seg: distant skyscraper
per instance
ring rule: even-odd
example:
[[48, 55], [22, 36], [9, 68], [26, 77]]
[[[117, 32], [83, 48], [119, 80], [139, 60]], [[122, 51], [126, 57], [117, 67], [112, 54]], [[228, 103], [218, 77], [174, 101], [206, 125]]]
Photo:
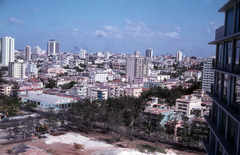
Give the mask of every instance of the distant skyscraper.
[[31, 47], [30, 46], [26, 46], [25, 49], [25, 60], [31, 60]]
[[50, 54], [58, 54], [59, 52], [59, 42], [58, 42], [54, 40], [49, 40], [47, 44], [47, 53]]
[[81, 58], [85, 59], [86, 51], [87, 50], [80, 49], [79, 52], [79, 58]]
[[203, 67], [203, 72], [202, 85], [202, 89], [205, 91], [211, 92], [211, 85], [213, 84], [214, 80], [214, 71], [212, 70], [213, 62], [213, 58], [206, 58], [208, 59], [204, 62]]
[[18, 60], [14, 62], [9, 62], [8, 70], [9, 72], [9, 76], [13, 78], [19, 78], [24, 79], [25, 77], [25, 65], [23, 61], [24, 60]]
[[134, 53], [134, 57], [140, 57], [140, 52], [139, 51], [135, 51]]
[[136, 77], [147, 77], [148, 64], [148, 60], [146, 58], [142, 58], [136, 57], [134, 58], [127, 58], [126, 63], [126, 76], [132, 78], [130, 79], [134, 79]]
[[151, 48], [146, 50], [146, 55], [145, 56], [149, 58], [152, 58], [153, 54], [153, 50]]
[[177, 62], [183, 61], [182, 60], [182, 52], [179, 50], [177, 53]]
[[40, 47], [39, 46], [35, 46], [33, 50], [33, 54], [41, 54], [42, 51]]
[[107, 59], [109, 59], [109, 52], [104, 52], [104, 57]]
[[13, 62], [14, 60], [15, 43], [15, 39], [10, 37], [7, 37], [7, 36], [1, 39], [1, 63], [6, 66], [7, 66], [9, 62]]

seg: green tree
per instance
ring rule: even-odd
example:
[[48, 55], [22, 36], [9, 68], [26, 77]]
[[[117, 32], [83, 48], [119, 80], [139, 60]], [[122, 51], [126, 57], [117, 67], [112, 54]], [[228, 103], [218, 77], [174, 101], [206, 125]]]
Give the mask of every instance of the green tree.
[[48, 84], [44, 87], [48, 88], [52, 88], [51, 89], [55, 87], [56, 87], [56, 82], [52, 79], [48, 79]]

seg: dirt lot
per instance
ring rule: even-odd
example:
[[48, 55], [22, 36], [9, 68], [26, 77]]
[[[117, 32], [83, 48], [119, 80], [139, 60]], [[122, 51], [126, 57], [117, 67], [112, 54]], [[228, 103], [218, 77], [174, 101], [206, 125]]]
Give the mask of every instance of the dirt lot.
[[[89, 155], [94, 152], [98, 150], [115, 149], [113, 148], [116, 147], [116, 148], [123, 147], [136, 148], [137, 143], [138, 144], [146, 144], [150, 145], [155, 146], [155, 144], [141, 140], [134, 140], [130, 142], [126, 139], [122, 138], [120, 142], [111, 144], [114, 146], [114, 147], [107, 148], [107, 147], [102, 148], [100, 147], [89, 148], [81, 150], [75, 149], [73, 145], [71, 144], [57, 143], [47, 144], [45, 143], [46, 139], [42, 138], [44, 139], [39, 139], [31, 141], [23, 142], [24, 144], [39, 148], [46, 150], [47, 153], [40, 153], [43, 155], [47, 154], [62, 155]], [[96, 140], [100, 139], [109, 142], [112, 137], [110, 136], [112, 135], [105, 135], [93, 132], [89, 134], [81, 133], [79, 133], [83, 136], [91, 138]], [[22, 143], [12, 143], [14, 144], [2, 145], [0, 143], [0, 154], [3, 155], [9, 155], [8, 150], [12, 150], [13, 147], [18, 145]], [[205, 155], [205, 153], [199, 153], [187, 151], [180, 150], [176, 150], [177, 154], [181, 155]], [[166, 149], [171, 149], [171, 146], [163, 144], [159, 144], [159, 147]], [[57, 136], [65, 134], [67, 132], [58, 132], [51, 135], [56, 136]], [[40, 154], [38, 151], [38, 153], [34, 153], [38, 155]], [[28, 154], [34, 154], [32, 153], [34, 152], [30, 153]], [[25, 154], [26, 153], [22, 153], [22, 155]]]

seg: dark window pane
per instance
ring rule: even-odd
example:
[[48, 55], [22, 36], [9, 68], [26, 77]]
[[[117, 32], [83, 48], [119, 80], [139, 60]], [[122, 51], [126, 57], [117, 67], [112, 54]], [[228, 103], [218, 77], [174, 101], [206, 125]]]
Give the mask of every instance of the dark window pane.
[[224, 78], [223, 81], [224, 79], [223, 86], [223, 95], [226, 96], [227, 96], [227, 92], [228, 82], [228, 75], [226, 74], [224, 74]]
[[221, 130], [223, 134], [224, 135], [225, 135], [226, 121], [226, 114], [223, 110], [222, 112], [222, 116], [221, 125]]
[[226, 14], [226, 27], [225, 25], [226, 31], [226, 36], [233, 34], [233, 28], [234, 14], [234, 7], [233, 7], [227, 11]]

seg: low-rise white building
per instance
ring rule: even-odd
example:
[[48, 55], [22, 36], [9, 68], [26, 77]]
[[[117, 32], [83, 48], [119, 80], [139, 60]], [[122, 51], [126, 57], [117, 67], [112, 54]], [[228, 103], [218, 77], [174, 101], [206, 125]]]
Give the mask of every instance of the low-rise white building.
[[72, 104], [77, 101], [73, 98], [60, 96], [55, 95], [43, 94], [36, 95], [38, 94], [30, 94], [22, 97], [23, 102], [32, 103], [36, 104], [39, 108], [49, 109], [56, 110], [66, 109], [72, 107]]
[[176, 100], [175, 111], [182, 112], [186, 115], [190, 115], [191, 113], [192, 108], [199, 107], [201, 106], [201, 99], [199, 99], [195, 96], [188, 95], [185, 95], [181, 96], [181, 98], [177, 99]]
[[107, 76], [108, 78], [108, 73], [103, 71], [98, 71], [100, 70], [96, 71], [90, 71], [90, 76], [89, 74], [90, 80], [90, 82], [107, 82], [108, 80]]

